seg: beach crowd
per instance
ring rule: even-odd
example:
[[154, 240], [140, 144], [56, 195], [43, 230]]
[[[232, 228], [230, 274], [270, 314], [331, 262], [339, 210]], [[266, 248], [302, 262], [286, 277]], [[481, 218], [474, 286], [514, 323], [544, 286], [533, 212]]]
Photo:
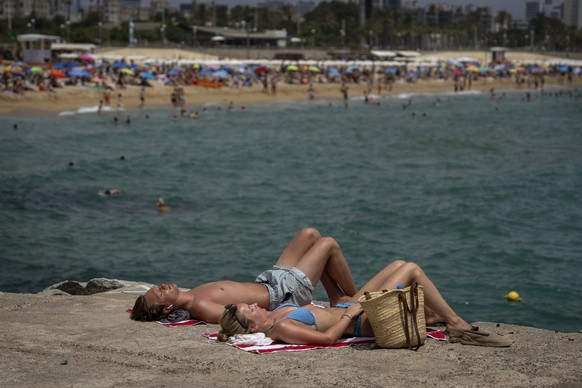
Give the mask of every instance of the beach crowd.
[[0, 66], [0, 87], [3, 93], [52, 92], [56, 89], [77, 86], [105, 90], [122, 89], [130, 85], [146, 88], [158, 84], [174, 87], [195, 86], [210, 88], [243, 88], [261, 84], [264, 92], [276, 94], [278, 82], [293, 85], [336, 84], [340, 85], [367, 84], [370, 92], [373, 86], [390, 91], [394, 82], [413, 84], [421, 80], [426, 81], [436, 80], [453, 81], [455, 92], [470, 89], [473, 82], [481, 79], [514, 80], [517, 87], [527, 84], [528, 87], [538, 86], [543, 88], [546, 79], [551, 79], [558, 85], [571, 84], [575, 77], [580, 78], [582, 73], [582, 64], [572, 65], [568, 61], [545, 63], [538, 62], [522, 63], [507, 61], [486, 64], [469, 57], [428, 62], [366, 61], [253, 61], [215, 60], [211, 61], [177, 60], [165, 61], [99, 57], [88, 55], [82, 55], [77, 58], [59, 61], [42, 66], [30, 66], [23, 62], [4, 61]]

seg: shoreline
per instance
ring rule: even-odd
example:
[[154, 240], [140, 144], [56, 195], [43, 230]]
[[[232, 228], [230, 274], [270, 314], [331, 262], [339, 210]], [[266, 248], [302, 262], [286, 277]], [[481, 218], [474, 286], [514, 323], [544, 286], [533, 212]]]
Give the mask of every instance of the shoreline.
[[[65, 112], [72, 114], [80, 114], [76, 111], [82, 108], [96, 108], [99, 104], [101, 92], [80, 86], [67, 86], [54, 92], [26, 92], [21, 95], [7, 94], [0, 94], [0, 115], [7, 117], [40, 116], [55, 116]], [[235, 108], [248, 105], [294, 102], [309, 102], [308, 85], [292, 85], [279, 83], [276, 95], [263, 92], [262, 85], [256, 84], [252, 87], [209, 89], [195, 86], [184, 86], [186, 103], [184, 107], [187, 111], [211, 103], [225, 106], [230, 101], [234, 102]], [[375, 86], [371, 94], [381, 100], [406, 94], [412, 96], [446, 94], [468, 94], [476, 92], [487, 93], [492, 88], [497, 92], [511, 91], [536, 93], [541, 90], [517, 85], [513, 79], [481, 79], [473, 82], [471, 88], [459, 93], [454, 93], [454, 83], [450, 80], [420, 80], [413, 83], [398, 82], [394, 84], [391, 91], [382, 88], [379, 94]], [[145, 109], [172, 107], [169, 100], [173, 87], [157, 84], [150, 88], [146, 88]], [[111, 110], [105, 113], [115, 112], [117, 92], [123, 95], [123, 107], [126, 112], [139, 108], [139, 94], [142, 87], [130, 85], [126, 88], [112, 91]], [[315, 84], [315, 97], [313, 101], [341, 101], [340, 84]], [[556, 79], [548, 79], [544, 89], [553, 89], [557, 88], [568, 89], [582, 87], [582, 79], [576, 76], [571, 84], [559, 85]], [[362, 98], [366, 89], [366, 83], [349, 84], [349, 100]]]
[[582, 333], [562, 333], [523, 326], [479, 322], [486, 330], [495, 330], [511, 337], [513, 342], [510, 348], [487, 348], [427, 339], [424, 345], [416, 352], [405, 349], [382, 349], [365, 346], [337, 349], [324, 349], [256, 355], [201, 337], [205, 333], [216, 333], [220, 326], [214, 324], [171, 328], [151, 322], [136, 322], [129, 319], [126, 309], [132, 307], [136, 296], [129, 287], [85, 296], [12, 294], [0, 294], [0, 321], [3, 327], [3, 340], [0, 344], [0, 360], [4, 367], [0, 373], [6, 385], [43, 386], [76, 386], [93, 387], [116, 386], [175, 386], [208, 385], [224, 387], [247, 385], [292, 387], [403, 386], [489, 386], [512, 387], [547, 386], [575, 386], [582, 383], [581, 361]]

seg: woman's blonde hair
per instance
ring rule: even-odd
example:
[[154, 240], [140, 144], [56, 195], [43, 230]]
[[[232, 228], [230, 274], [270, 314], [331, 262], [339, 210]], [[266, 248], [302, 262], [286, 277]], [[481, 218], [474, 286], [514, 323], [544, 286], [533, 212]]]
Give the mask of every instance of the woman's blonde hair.
[[217, 336], [217, 340], [224, 342], [228, 340], [228, 338], [236, 334], [246, 334], [250, 333], [252, 325], [254, 324], [254, 322], [245, 318], [240, 318], [236, 315], [237, 311], [237, 306], [233, 304], [228, 304], [230, 305], [225, 306], [225, 310], [219, 320], [219, 322], [221, 329]]

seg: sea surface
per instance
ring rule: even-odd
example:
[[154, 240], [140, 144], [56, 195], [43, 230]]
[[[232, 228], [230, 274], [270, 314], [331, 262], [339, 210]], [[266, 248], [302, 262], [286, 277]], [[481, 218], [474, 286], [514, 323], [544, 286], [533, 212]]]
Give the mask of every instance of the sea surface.
[[[365, 105], [360, 97], [351, 100], [345, 109], [340, 101], [320, 101], [248, 106], [245, 113], [216, 105], [186, 107], [199, 112], [199, 118], [182, 117], [170, 108], [147, 108], [141, 111], [95, 113], [90, 107], [80, 113], [46, 117], [0, 117], [0, 292], [35, 293], [66, 279], [81, 281], [101, 277], [157, 283], [172, 282], [187, 287], [219, 279], [252, 281], [258, 273], [270, 267], [298, 230], [309, 225], [338, 240], [360, 286], [394, 258], [418, 262], [454, 309], [468, 321], [504, 322], [565, 331], [582, 330], [582, 300], [579, 286], [582, 273], [582, 101], [579, 89], [562, 94], [555, 90], [546, 96], [534, 91], [528, 103], [523, 91], [496, 93], [494, 102], [487, 93], [403, 95], [380, 99], [380, 106]], [[524, 302], [508, 303], [503, 296], [512, 289], [519, 292]], [[154, 204], [162, 196], [173, 211], [160, 214]], [[108, 197], [102, 193], [109, 188], [122, 189], [122, 196]], [[315, 297], [327, 299], [320, 284]], [[414, 102], [409, 110], [401, 107], [409, 98]]]

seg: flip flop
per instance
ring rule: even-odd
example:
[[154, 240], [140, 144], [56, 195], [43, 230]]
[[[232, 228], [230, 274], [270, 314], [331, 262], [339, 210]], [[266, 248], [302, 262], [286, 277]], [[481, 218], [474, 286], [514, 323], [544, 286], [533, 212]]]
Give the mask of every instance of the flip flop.
[[477, 327], [473, 326], [470, 330], [455, 330], [453, 329], [449, 331], [449, 338], [450, 342], [455, 343], [459, 342], [465, 345], [496, 347], [506, 347], [510, 346], [512, 341], [510, 339], [495, 333], [489, 333], [481, 330]]

